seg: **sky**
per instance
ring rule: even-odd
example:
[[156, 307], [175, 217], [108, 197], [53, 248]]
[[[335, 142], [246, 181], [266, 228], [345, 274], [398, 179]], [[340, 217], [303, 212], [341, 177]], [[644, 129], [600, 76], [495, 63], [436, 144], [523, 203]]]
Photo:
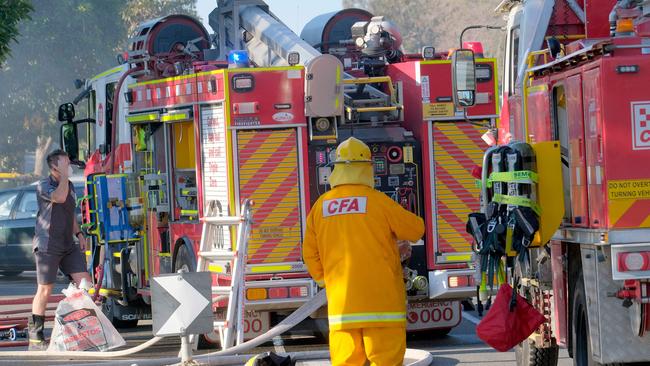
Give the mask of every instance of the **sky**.
[[[317, 1], [313, 0], [265, 0], [269, 6], [271, 11], [296, 33], [299, 35], [304, 25], [318, 15], [338, 10], [342, 8], [341, 0], [321, 0]], [[202, 18], [204, 26], [211, 34], [213, 32], [208, 23], [208, 16], [211, 11], [216, 8], [217, 0], [197, 0], [197, 9], [198, 15]]]

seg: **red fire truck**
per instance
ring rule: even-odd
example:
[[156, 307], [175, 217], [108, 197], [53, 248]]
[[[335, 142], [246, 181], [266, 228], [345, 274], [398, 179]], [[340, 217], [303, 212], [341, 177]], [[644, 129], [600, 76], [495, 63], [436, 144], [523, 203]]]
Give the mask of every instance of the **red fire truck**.
[[650, 361], [649, 281], [650, 277], [650, 166], [644, 162], [650, 157], [650, 142], [647, 121], [650, 96], [646, 84], [650, 79], [649, 39], [650, 35], [650, 9], [644, 1], [589, 0], [523, 1], [504, 0], [496, 10], [508, 13], [502, 114], [498, 133], [500, 142], [521, 141], [534, 145], [547, 141], [555, 141], [560, 149], [558, 156], [536, 155], [537, 165], [549, 163], [558, 167], [554, 203], [541, 209], [542, 216], [559, 208], [557, 230], [551, 240], [543, 246], [529, 249], [529, 270], [515, 269], [515, 277], [521, 276], [522, 293], [549, 319], [531, 337], [516, 348], [518, 365], [557, 365], [558, 346], [567, 347], [575, 365], [613, 364]]
[[[335, 148], [340, 141], [352, 135], [366, 142], [373, 152], [376, 188], [426, 220], [426, 238], [413, 246], [413, 256], [406, 266], [409, 306], [408, 329], [447, 332], [461, 321], [460, 301], [475, 294], [469, 237], [465, 232], [465, 216], [478, 208], [478, 189], [470, 172], [483, 159], [483, 131], [495, 126], [498, 113], [497, 69], [494, 59], [477, 59], [477, 104], [464, 115], [452, 105], [451, 66], [445, 55], [428, 46], [419, 54], [403, 54], [399, 33], [391, 22], [358, 9], [348, 9], [314, 18], [299, 37], [269, 13], [264, 2], [219, 1], [219, 7], [209, 15], [214, 38], [193, 18], [173, 15], [141, 24], [129, 42], [128, 58], [119, 66], [89, 80], [77, 101], [87, 98], [90, 112], [87, 139], [90, 158], [84, 163], [87, 177], [85, 228], [92, 237], [93, 249], [87, 253], [91, 269], [113, 319], [132, 326], [147, 313], [150, 277], [184, 268], [195, 271], [203, 219], [211, 203], [223, 215], [236, 215], [243, 198], [256, 202], [246, 270], [247, 337], [258, 335], [273, 322], [312, 297], [318, 289], [306, 271], [300, 251], [306, 216], [312, 203], [327, 189]], [[62, 144], [73, 157], [78, 158], [79, 140], [77, 125], [70, 113], [63, 113]], [[229, 284], [228, 268], [211, 266], [217, 285]], [[235, 239], [231, 232], [223, 230], [220, 240], [227, 243]], [[73, 111], [73, 104], [64, 104], [62, 110]], [[224, 303], [216, 301], [219, 317]]]

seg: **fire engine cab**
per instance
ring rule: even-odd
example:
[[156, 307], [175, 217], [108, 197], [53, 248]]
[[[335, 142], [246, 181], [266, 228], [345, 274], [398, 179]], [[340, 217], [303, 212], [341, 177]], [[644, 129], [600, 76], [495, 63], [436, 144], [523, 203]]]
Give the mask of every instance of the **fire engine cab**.
[[[150, 277], [182, 269], [197, 270], [203, 217], [237, 215], [243, 199], [254, 200], [254, 223], [248, 245], [245, 282], [248, 338], [261, 333], [281, 316], [309, 300], [318, 290], [302, 262], [301, 241], [308, 211], [319, 195], [327, 191], [336, 145], [351, 135], [371, 146], [376, 188], [426, 220], [426, 236], [413, 246], [413, 254], [404, 271], [409, 302], [408, 329], [447, 332], [461, 321], [460, 300], [473, 296], [476, 290], [471, 263], [471, 238], [465, 232], [465, 216], [478, 208], [478, 189], [471, 174], [484, 152], [483, 132], [495, 126], [498, 113], [497, 69], [495, 59], [477, 59], [477, 103], [464, 113], [453, 106], [450, 59], [428, 46], [419, 54], [403, 54], [398, 28], [384, 17], [376, 17], [361, 9], [348, 9], [314, 18], [299, 37], [271, 14], [263, 1], [221, 1], [210, 15], [211, 36], [197, 20], [175, 14], [140, 25], [129, 42], [128, 58], [119, 66], [87, 81], [80, 99], [87, 98], [91, 107], [87, 159], [79, 159], [78, 124], [70, 118], [62, 125], [63, 147], [85, 168], [88, 194], [85, 198], [85, 228], [94, 242], [87, 258], [97, 281], [97, 293], [104, 296], [114, 320], [130, 320], [150, 303]], [[230, 264], [226, 261], [210, 265], [216, 286], [229, 285]], [[215, 241], [236, 246], [234, 233], [224, 227]], [[215, 311], [219, 318], [228, 300], [215, 295]], [[353, 209], [354, 202], [341, 202], [331, 210]]]

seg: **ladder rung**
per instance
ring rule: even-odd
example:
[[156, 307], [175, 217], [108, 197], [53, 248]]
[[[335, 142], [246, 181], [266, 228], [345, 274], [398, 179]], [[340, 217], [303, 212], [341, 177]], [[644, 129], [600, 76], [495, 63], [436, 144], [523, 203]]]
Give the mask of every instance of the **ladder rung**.
[[230, 295], [231, 287], [229, 286], [212, 286], [212, 294], [221, 295]]
[[225, 251], [202, 251], [198, 253], [202, 257], [211, 261], [229, 261], [234, 259], [234, 254], [233, 252]]
[[201, 221], [213, 225], [237, 225], [241, 223], [242, 222], [242, 218], [237, 216], [219, 216], [215, 217], [205, 217], [201, 218]]
[[391, 78], [387, 76], [380, 76], [378, 77], [366, 77], [349, 79], [345, 79], [344, 78], [343, 83], [348, 85], [351, 84], [359, 84], [378, 83], [382, 83], [391, 82]]
[[231, 268], [230, 267], [230, 261], [209, 261], [210, 263], [207, 267], [207, 271], [214, 273], [226, 274], [230, 273]]
[[[243, 319], [237, 317], [239, 306], [245, 305], [245, 300], [240, 292], [246, 288], [246, 283], [243, 277], [246, 269], [246, 250], [250, 235], [251, 225], [253, 224], [251, 207], [253, 202], [246, 200], [241, 209], [242, 217], [226, 216], [207, 216], [200, 219], [204, 224], [198, 256], [198, 267], [204, 270], [216, 271], [222, 273], [232, 271], [232, 282], [230, 286], [211, 286], [212, 299], [218, 302], [226, 300], [230, 303], [224, 319], [217, 320], [213, 318], [213, 329], [218, 330], [223, 348], [233, 347], [235, 342], [242, 343], [243, 332], [237, 332], [242, 325]], [[222, 242], [211, 237], [215, 232], [206, 225], [223, 226], [238, 226], [238, 232], [239, 238], [238, 247], [241, 251], [233, 247], [229, 248], [217, 248], [212, 245]], [[206, 212], [213, 213], [213, 207], [211, 202]], [[193, 346], [197, 345], [193, 338]], [[246, 237], [241, 237], [244, 232]], [[229, 267], [234, 262], [233, 268]]]
[[345, 102], [347, 104], [355, 105], [357, 106], [361, 105], [376, 104], [386, 104], [387, 100], [385, 97], [370, 97], [363, 99], [353, 99], [352, 97], [348, 97]]
[[346, 107], [346, 111], [351, 112], [357, 112], [361, 113], [366, 112], [383, 112], [394, 111], [402, 108], [400, 107], [402, 106], [388, 106], [384, 107], [366, 107], [354, 108]]

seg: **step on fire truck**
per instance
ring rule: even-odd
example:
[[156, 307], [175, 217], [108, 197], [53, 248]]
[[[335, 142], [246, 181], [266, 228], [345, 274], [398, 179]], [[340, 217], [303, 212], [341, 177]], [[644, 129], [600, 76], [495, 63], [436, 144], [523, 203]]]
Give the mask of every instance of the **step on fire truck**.
[[[520, 277], [521, 291], [549, 320], [515, 349], [518, 365], [555, 365], [558, 361], [558, 346], [567, 347], [575, 365], [613, 364], [650, 361], [650, 245], [650, 165], [646, 163], [650, 156], [650, 126], [648, 120], [650, 94], [647, 85], [650, 80], [650, 5], [648, 1], [580, 0], [532, 0], [522, 1], [504, 0], [496, 10], [508, 14], [502, 112], [498, 134], [499, 142], [514, 148], [513, 140], [534, 146], [552, 140], [559, 148], [558, 154], [536, 154], [537, 167], [556, 164], [556, 176], [538, 177], [540, 186], [543, 179], [556, 179], [555, 202], [538, 210], [540, 217], [559, 211], [550, 242], [541, 242], [539, 248], [531, 245], [523, 261], [515, 261], [515, 277]], [[533, 196], [508, 198], [508, 210], [519, 201], [529, 205]], [[483, 176], [499, 165], [486, 158]], [[508, 195], [513, 182], [516, 193], [518, 183], [506, 176]], [[534, 155], [528, 162], [535, 162]]]
[[[85, 82], [85, 89], [75, 102], [87, 98], [89, 118], [75, 122], [69, 113], [62, 113], [62, 144], [74, 159], [78, 157], [78, 123], [88, 122], [88, 161], [83, 162], [87, 179], [84, 227], [92, 238], [92, 250], [88, 252], [88, 262], [97, 279], [97, 292], [104, 297], [113, 320], [133, 326], [148, 313], [150, 277], [182, 269], [197, 270], [203, 218], [208, 216], [208, 207], [218, 215], [237, 215], [242, 199], [254, 200], [254, 219], [246, 268], [247, 339], [260, 334], [281, 317], [310, 299], [318, 290], [302, 262], [301, 241], [309, 208], [327, 189], [336, 145], [351, 134], [366, 142], [372, 149], [376, 188], [425, 219], [427, 229], [424, 240], [414, 245], [412, 258], [407, 265], [408, 329], [446, 333], [461, 321], [460, 300], [475, 295], [470, 240], [463, 223], [468, 213], [477, 209], [479, 191], [470, 172], [480, 162], [486, 145], [481, 138], [485, 130], [495, 126], [498, 114], [496, 62], [492, 59], [479, 59], [477, 103], [464, 114], [454, 107], [451, 94], [451, 65], [445, 53], [436, 53], [433, 47], [425, 47], [420, 55], [400, 52], [401, 36], [391, 21], [354, 8], [315, 17], [298, 37], [269, 12], [263, 1], [220, 1], [208, 19], [215, 33], [212, 38], [197, 20], [175, 14], [140, 25], [130, 40], [124, 63]], [[229, 285], [229, 262], [210, 264], [216, 286]], [[221, 244], [234, 241], [233, 233], [224, 229], [217, 237]], [[215, 301], [215, 313], [222, 317], [225, 304], [222, 297]], [[74, 105], [67, 103], [61, 109], [71, 111]]]

